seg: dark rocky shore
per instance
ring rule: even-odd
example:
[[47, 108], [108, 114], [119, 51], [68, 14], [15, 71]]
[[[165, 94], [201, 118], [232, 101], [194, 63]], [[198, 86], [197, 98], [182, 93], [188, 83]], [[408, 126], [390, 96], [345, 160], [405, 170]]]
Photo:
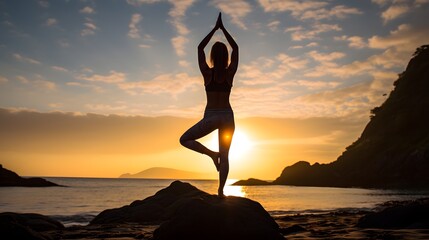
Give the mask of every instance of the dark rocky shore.
[[12, 186], [25, 187], [44, 187], [61, 186], [57, 184], [38, 177], [26, 178], [20, 177], [19, 175], [12, 171], [5, 168], [0, 164], [0, 187], [8, 187]]
[[247, 240], [258, 239], [400, 239], [429, 239], [429, 199], [401, 202], [389, 202], [379, 206], [377, 210], [365, 212], [334, 212], [322, 214], [302, 214], [271, 217], [259, 203], [246, 198], [228, 196], [223, 198], [202, 191], [187, 183], [175, 181], [170, 186], [159, 191], [154, 195], [145, 199], [135, 201], [129, 205], [118, 208], [105, 210], [98, 215], [87, 226], [80, 226], [64, 227], [61, 223], [46, 216], [35, 214], [0, 213], [0, 236], [6, 236], [11, 239], [32, 239], [43, 240], [66, 239], [119, 239], [123, 240], [140, 239], [232, 239], [236, 240], [243, 239]]

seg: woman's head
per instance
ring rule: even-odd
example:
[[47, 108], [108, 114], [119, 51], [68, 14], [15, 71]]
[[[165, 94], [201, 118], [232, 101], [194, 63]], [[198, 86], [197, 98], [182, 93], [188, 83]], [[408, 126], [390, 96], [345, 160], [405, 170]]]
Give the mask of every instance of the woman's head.
[[216, 68], [227, 68], [228, 64], [228, 52], [227, 48], [225, 44], [221, 42], [216, 42], [212, 47], [211, 49], [210, 58], [212, 66]]

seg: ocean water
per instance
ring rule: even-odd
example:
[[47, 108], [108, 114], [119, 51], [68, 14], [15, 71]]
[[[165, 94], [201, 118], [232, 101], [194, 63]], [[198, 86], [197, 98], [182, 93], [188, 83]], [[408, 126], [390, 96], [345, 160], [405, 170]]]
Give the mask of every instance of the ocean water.
[[[106, 209], [119, 207], [129, 204], [135, 200], [141, 200], [154, 194], [158, 191], [170, 185], [175, 180], [159, 179], [130, 179], [108, 178], [59, 178], [45, 177], [49, 180], [68, 187], [27, 188], [19, 187], [0, 187], [0, 212], [38, 213], [50, 216], [60, 221], [67, 226], [74, 225], [85, 225], [100, 212]], [[354, 211], [359, 210], [370, 210], [383, 202], [395, 200], [410, 200], [429, 196], [429, 191], [413, 191], [346, 188], [332, 188], [281, 186], [230, 186], [235, 180], [229, 180], [225, 189], [225, 194], [244, 197], [257, 201], [272, 215], [283, 215], [301, 213], [318, 213], [336, 210]], [[198, 188], [211, 194], [217, 193], [217, 180], [182, 180], [190, 183]]]

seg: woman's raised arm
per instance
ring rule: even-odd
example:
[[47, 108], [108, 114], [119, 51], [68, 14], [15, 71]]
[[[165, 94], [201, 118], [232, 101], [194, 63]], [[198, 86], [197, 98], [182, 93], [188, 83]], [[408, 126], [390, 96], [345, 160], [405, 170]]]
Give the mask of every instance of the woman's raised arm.
[[203, 75], [209, 70], [209, 66], [207, 64], [204, 49], [206, 47], [213, 35], [219, 27], [218, 23], [217, 21], [215, 26], [209, 33], [200, 43], [198, 46], [198, 61], [200, 70]]
[[221, 18], [221, 14], [219, 14], [218, 20], [219, 24], [218, 22], [217, 24], [224, 34], [228, 42], [232, 48], [231, 58], [231, 62], [228, 67], [230, 74], [235, 75], [236, 72], [238, 67], [239, 51], [238, 45], [233, 38], [226, 29], [223, 24]]

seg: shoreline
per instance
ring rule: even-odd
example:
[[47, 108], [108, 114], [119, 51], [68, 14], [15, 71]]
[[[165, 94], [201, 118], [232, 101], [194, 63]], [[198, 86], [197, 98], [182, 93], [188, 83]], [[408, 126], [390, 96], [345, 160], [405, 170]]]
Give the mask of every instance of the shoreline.
[[[429, 229], [418, 229], [406, 228], [396, 229], [366, 228], [356, 227], [360, 219], [370, 213], [375, 213], [375, 209], [372, 211], [359, 211], [355, 212], [339, 211], [326, 212], [317, 214], [297, 214], [278, 216], [272, 216], [278, 225], [283, 236], [288, 239], [386, 239], [429, 239]], [[42, 232], [42, 234], [50, 236], [54, 239], [99, 239], [120, 238], [132, 240], [135, 239], [145, 239], [149, 240], [153, 239], [153, 233], [161, 224], [120, 223], [115, 224], [102, 224], [79, 226], [70, 226], [60, 230], [54, 230]]]

